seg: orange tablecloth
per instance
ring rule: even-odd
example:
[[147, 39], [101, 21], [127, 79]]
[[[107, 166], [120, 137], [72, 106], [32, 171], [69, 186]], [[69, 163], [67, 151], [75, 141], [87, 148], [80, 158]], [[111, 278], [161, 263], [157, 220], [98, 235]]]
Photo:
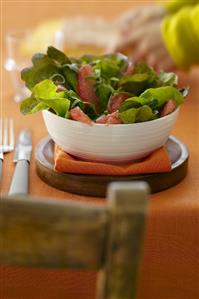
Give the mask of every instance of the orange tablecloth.
[[[180, 115], [174, 130], [172, 133], [185, 142], [190, 149], [189, 172], [185, 180], [178, 185], [166, 191], [152, 195], [150, 199], [150, 211], [140, 275], [138, 294], [138, 299], [199, 299], [199, 177], [199, 70], [196, 70], [182, 80], [190, 85], [190, 94], [185, 104], [180, 111]], [[14, 267], [0, 269], [0, 299], [94, 299], [95, 273], [63, 270], [22, 269]], [[28, 117], [20, 116], [18, 106], [14, 102], [10, 82], [4, 71], [1, 92], [1, 115], [15, 117], [16, 133], [25, 127], [32, 127], [34, 147], [42, 137], [46, 136], [46, 131], [40, 114]], [[80, 201], [93, 201], [97, 204], [103, 203], [104, 199], [84, 197], [62, 192], [52, 188], [43, 183], [37, 176], [35, 172], [34, 157], [31, 162], [30, 177], [30, 193], [39, 196], [49, 196], [66, 200], [70, 199]], [[23, 25], [29, 22], [27, 15], [28, 11], [36, 12], [38, 1], [30, 2], [26, 5], [24, 3], [14, 4], [16, 1], [4, 1], [4, 22], [5, 28], [14, 27], [15, 21]], [[6, 156], [4, 164], [4, 174], [1, 189], [7, 193], [13, 172], [12, 153]], [[89, 4], [79, 3], [78, 10], [93, 14], [101, 13], [108, 16], [103, 4]], [[42, 10], [52, 16], [54, 9], [54, 14], [58, 16], [58, 12], [56, 5], [49, 2], [48, 9], [44, 9], [49, 1], [42, 1], [38, 14], [42, 16]], [[121, 9], [131, 5], [129, 1], [125, 3], [117, 1], [112, 10], [110, 0], [108, 5], [110, 14], [118, 13]], [[17, 16], [17, 4], [22, 10], [23, 14]], [[37, 15], [32, 13], [32, 25], [36, 22]], [[59, 13], [67, 14], [67, 10], [63, 13], [63, 8]], [[72, 13], [72, 7], [68, 10]], [[87, 10], [85, 5], [90, 6]], [[74, 1], [71, 7], [75, 6]]]

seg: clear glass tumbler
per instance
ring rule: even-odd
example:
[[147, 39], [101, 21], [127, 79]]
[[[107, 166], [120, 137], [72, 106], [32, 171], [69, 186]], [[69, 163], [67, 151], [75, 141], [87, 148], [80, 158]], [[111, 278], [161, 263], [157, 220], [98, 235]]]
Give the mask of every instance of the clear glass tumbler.
[[30, 61], [31, 61], [29, 56], [27, 56], [23, 50], [23, 46], [25, 42], [28, 38], [30, 31], [28, 30], [11, 30], [13, 31], [9, 31], [6, 35], [6, 59], [5, 66], [6, 70], [10, 73], [12, 83], [15, 94], [14, 101], [19, 102], [27, 96], [29, 95], [28, 90], [25, 86], [24, 82], [21, 79], [21, 70], [29, 65], [30, 65]]
[[63, 19], [62, 26], [59, 31], [55, 32], [54, 39], [54, 43], [55, 47], [65, 52], [68, 56], [79, 57], [85, 54], [101, 55], [108, 51], [106, 50], [117, 41], [118, 35], [118, 30], [116, 26], [112, 23], [107, 21], [100, 17], [96, 18], [90, 18], [78, 16], [76, 17], [70, 17]]

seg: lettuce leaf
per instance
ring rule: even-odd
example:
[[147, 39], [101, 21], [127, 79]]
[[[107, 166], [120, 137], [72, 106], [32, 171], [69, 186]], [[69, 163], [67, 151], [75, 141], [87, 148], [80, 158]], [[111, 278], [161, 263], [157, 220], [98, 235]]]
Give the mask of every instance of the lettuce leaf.
[[61, 51], [52, 46], [49, 46], [47, 50], [47, 56], [54, 61], [56, 65], [60, 67], [65, 64], [71, 64], [71, 60]]
[[66, 64], [63, 68], [63, 73], [66, 79], [66, 84], [68, 88], [73, 90], [76, 91], [77, 87], [77, 79], [78, 69], [76, 65], [74, 64]]
[[107, 109], [107, 106], [110, 96], [113, 94], [114, 90], [111, 85], [104, 82], [100, 82], [102, 83], [97, 84], [96, 89], [96, 93], [99, 98], [100, 113], [101, 112], [105, 112], [103, 111]]
[[153, 118], [153, 114], [152, 109], [148, 106], [144, 105], [146, 106], [144, 106], [137, 108], [131, 108], [122, 112], [119, 113], [120, 118], [122, 119], [123, 123], [128, 124], [134, 123], [137, 122], [143, 122], [151, 120]]
[[44, 103], [40, 102], [32, 96], [30, 96], [30, 97], [22, 101], [20, 107], [20, 112], [25, 115], [30, 114], [32, 114], [38, 112], [42, 110], [48, 110], [49, 106]]
[[154, 69], [153, 69], [146, 64], [142, 63], [136, 65], [131, 76], [126, 76], [121, 79], [119, 83], [119, 87], [120, 86], [126, 91], [128, 91], [133, 93], [138, 96], [139, 95], [145, 90], [149, 88], [167, 86], [176, 86], [178, 82], [178, 78], [176, 74], [172, 73], [161, 72], [160, 74], [157, 74]]
[[95, 62], [95, 61], [99, 60], [99, 56], [97, 56], [90, 54], [86, 54], [82, 56], [79, 58], [79, 60], [81, 65], [82, 65]]
[[133, 71], [133, 74], [140, 73], [154, 74], [155, 72], [152, 68], [145, 63], [138, 63], [140, 64], [136, 64]]
[[127, 110], [131, 108], [139, 108], [141, 105], [142, 107], [141, 100], [139, 97], [131, 97], [133, 98], [129, 98], [126, 100], [120, 105], [119, 112], [122, 112]]
[[94, 67], [93, 65], [94, 70], [99, 70], [102, 77], [110, 79], [112, 77], [120, 77], [127, 69], [128, 65], [128, 61], [127, 57], [119, 53], [117, 54], [109, 54], [99, 57], [99, 59], [94, 62]]
[[166, 102], [171, 99], [175, 101], [177, 105], [178, 106], [183, 103], [183, 99], [184, 101], [182, 94], [175, 87], [169, 86], [162, 86], [164, 87], [155, 88], [151, 88], [144, 91], [140, 96], [142, 105], [150, 105], [155, 99], [158, 103], [156, 108], [160, 108]]
[[63, 76], [63, 69], [66, 64], [70, 64], [72, 63], [70, 59], [62, 52], [55, 48], [51, 46], [47, 48], [47, 54], [38, 53], [33, 56], [32, 61], [32, 66], [28, 68], [23, 69], [21, 73], [21, 79], [26, 82], [25, 83], [27, 87], [31, 90], [38, 83], [46, 79], [50, 79], [51, 78], [55, 75], [59, 75]]
[[84, 113], [85, 113], [93, 120], [97, 118], [97, 114], [95, 109], [95, 105], [94, 104], [82, 101], [80, 97], [77, 94], [77, 93], [72, 90], [68, 90], [70, 91], [66, 91], [66, 95], [67, 97], [70, 101], [70, 109], [72, 109], [76, 107], [77, 106], [79, 106]]
[[151, 120], [153, 118], [153, 114], [152, 110], [149, 106], [145, 105], [141, 107], [138, 110], [136, 117], [136, 122], [143, 122]]
[[[48, 109], [62, 117], [68, 117], [70, 109], [79, 106], [90, 118], [94, 120], [100, 115], [106, 112], [109, 99], [113, 95], [121, 93], [128, 93], [129, 98], [120, 105], [119, 110], [121, 117], [125, 123], [130, 123], [149, 120], [156, 118], [160, 115], [161, 107], [170, 99], [174, 100], [178, 107], [183, 101], [183, 97], [187, 95], [188, 89], [178, 91], [177, 87], [177, 76], [173, 73], [168, 73], [162, 72], [158, 74], [154, 69], [143, 63], [135, 65], [132, 73], [127, 76], [127, 71], [130, 63], [127, 57], [121, 54], [109, 54], [101, 56], [85, 55], [79, 58], [68, 58], [62, 51], [50, 46], [45, 54], [38, 53], [33, 56], [32, 61], [33, 65], [29, 68], [24, 69], [21, 73], [21, 77], [25, 82], [26, 86], [30, 89], [32, 93], [30, 97], [24, 100], [21, 104], [21, 113], [26, 114], [34, 113], [44, 109]], [[94, 80], [95, 84], [93, 92], [95, 92], [97, 97], [96, 110], [94, 105], [83, 101], [78, 94], [78, 75], [80, 67], [85, 64], [89, 64], [92, 68], [93, 72], [86, 79], [90, 79]], [[57, 84], [62, 86], [67, 90], [59, 92], [57, 90]], [[81, 87], [87, 92], [87, 85]]]
[[66, 94], [63, 90], [63, 92], [56, 92], [57, 88], [55, 84], [50, 80], [47, 79], [35, 85], [32, 91], [32, 95], [21, 103], [20, 109], [23, 114], [30, 114], [46, 109], [51, 109], [58, 115], [62, 117], [66, 117], [70, 106], [70, 101], [66, 98]]
[[32, 59], [33, 66], [32, 67], [23, 69], [21, 73], [21, 79], [26, 82], [25, 83], [27, 87], [31, 90], [36, 84], [45, 79], [49, 79], [50, 78], [55, 74], [59, 73], [59, 71], [57, 67], [54, 63], [55, 62], [51, 61], [47, 55], [39, 53], [40, 54], [35, 54]]
[[147, 64], [143, 63], [142, 63], [135, 65], [132, 75], [128, 76], [124, 76], [119, 82], [119, 86], [121, 86], [124, 91], [130, 92], [137, 96], [138, 96], [146, 89], [150, 87], [156, 86], [158, 78], [158, 76], [156, 72], [150, 67]]
[[65, 95], [65, 91], [57, 92], [57, 86], [50, 80], [46, 79], [34, 86], [34, 87], [32, 90], [32, 92], [36, 98], [43, 99], [50, 99], [63, 98]]
[[148, 74], [144, 73], [140, 73], [138, 74], [134, 74], [130, 76], [123, 77], [119, 82], [119, 86], [122, 87], [123, 90], [127, 92], [130, 92], [137, 96], [149, 86], [149, 83], [150, 79]]

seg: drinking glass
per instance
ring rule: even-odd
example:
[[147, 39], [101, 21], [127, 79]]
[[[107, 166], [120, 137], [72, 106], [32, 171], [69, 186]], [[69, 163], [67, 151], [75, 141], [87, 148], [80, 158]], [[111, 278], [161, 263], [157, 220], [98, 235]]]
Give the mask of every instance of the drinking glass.
[[11, 79], [13, 86], [15, 94], [14, 101], [19, 102], [23, 99], [29, 94], [28, 90], [25, 86], [25, 85], [21, 79], [21, 70], [26, 67], [30, 64], [30, 58], [23, 50], [23, 46], [27, 40], [30, 33], [30, 30], [11, 30], [13, 31], [9, 31], [6, 35], [6, 59], [5, 66], [6, 70], [10, 73]]
[[54, 45], [59, 49], [65, 52], [69, 56], [78, 57], [85, 54], [101, 55], [104, 54], [109, 46], [114, 44], [118, 37], [118, 30], [114, 24], [106, 21], [100, 17], [96, 18], [89, 18], [81, 16], [77, 17], [70, 17], [63, 19], [62, 26], [59, 30], [55, 32], [54, 39]]

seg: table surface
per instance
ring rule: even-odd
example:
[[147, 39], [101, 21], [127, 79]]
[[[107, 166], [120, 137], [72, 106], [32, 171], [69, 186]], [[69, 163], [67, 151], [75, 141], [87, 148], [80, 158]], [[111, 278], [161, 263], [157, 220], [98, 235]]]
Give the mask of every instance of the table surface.
[[[190, 152], [189, 169], [187, 177], [180, 183], [176, 186], [170, 189], [150, 196], [150, 209], [141, 275], [141, 283], [138, 294], [139, 299], [158, 298], [158, 290], [165, 289], [165, 297], [162, 299], [185, 298], [196, 299], [196, 297], [188, 297], [190, 286], [197, 288], [196, 280], [194, 272], [197, 268], [195, 263], [197, 259], [198, 250], [192, 250], [194, 245], [199, 247], [197, 234], [198, 230], [199, 196], [199, 190], [198, 186], [199, 180], [199, 114], [199, 69], [195, 69], [189, 74], [180, 73], [180, 85], [190, 85], [190, 93], [180, 111], [180, 114], [172, 134], [180, 139], [187, 144]], [[15, 132], [16, 136], [22, 128], [31, 128], [33, 136], [33, 153], [30, 165], [30, 191], [31, 195], [58, 198], [65, 200], [90, 201], [98, 203], [103, 203], [104, 199], [100, 198], [86, 197], [63, 192], [55, 189], [42, 182], [37, 176], [35, 171], [34, 154], [34, 150], [36, 145], [47, 133], [40, 113], [30, 116], [24, 116], [19, 113], [19, 105], [14, 102], [13, 97], [13, 93], [9, 76], [2, 68], [3, 61], [1, 61], [1, 117], [14, 117]], [[14, 168], [12, 160], [14, 154], [9, 152], [5, 157], [1, 187], [1, 192], [7, 192], [10, 184]], [[92, 1], [97, 3], [95, 7], [93, 3], [89, 9], [89, 13], [97, 12], [107, 16], [98, 1]], [[180, 281], [176, 283], [175, 297], [170, 297], [168, 287], [170, 286], [171, 291], [177, 274]], [[9, 13], [7, 23], [5, 22], [4, 32], [14, 24]], [[172, 263], [173, 258], [176, 262], [175, 269], [168, 268], [168, 263]], [[182, 250], [179, 250], [184, 241], [191, 246]], [[119, 0], [122, 9], [129, 7], [129, 3], [125, 5]], [[8, 10], [12, 1], [8, 1], [4, 8]], [[20, 28], [22, 20], [15, 19]], [[118, 6], [115, 12], [112, 12], [112, 16], [120, 11]], [[36, 17], [33, 17], [32, 24], [37, 21]], [[49, 14], [52, 14], [52, 7], [49, 7]], [[25, 7], [25, 11], [31, 2], [29, 1]], [[82, 8], [85, 13], [85, 7], [82, 3]], [[167, 254], [168, 252], [172, 252], [168, 258]], [[108, 1], [109, 7], [112, 1]], [[149, 272], [144, 271], [149, 268]], [[189, 274], [185, 278], [185, 273]], [[181, 218], [182, 214], [185, 218]]]

